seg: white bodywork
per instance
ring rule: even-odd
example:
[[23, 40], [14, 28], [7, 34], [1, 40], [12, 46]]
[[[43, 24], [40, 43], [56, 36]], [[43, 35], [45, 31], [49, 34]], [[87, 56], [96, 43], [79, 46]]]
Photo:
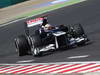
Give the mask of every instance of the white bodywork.
[[65, 34], [67, 33], [62, 31], [58, 31], [52, 34], [55, 36], [60, 36]]

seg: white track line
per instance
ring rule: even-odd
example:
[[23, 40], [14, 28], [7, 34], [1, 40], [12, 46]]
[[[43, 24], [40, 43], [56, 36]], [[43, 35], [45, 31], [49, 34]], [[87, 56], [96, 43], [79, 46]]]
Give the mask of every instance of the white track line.
[[93, 63], [100, 64], [100, 61], [81, 61], [79, 62], [53, 62], [49, 63], [51, 62], [45, 63], [29, 63], [17, 64], [6, 64], [8, 63], [0, 64], [1, 65], [37, 65], [42, 64], [40, 65], [46, 64], [44, 65], [49, 64], [86, 64]]
[[[4, 24], [0, 24], [0, 27], [3, 27], [16, 22], [29, 18], [31, 17], [27, 17], [25, 18], [24, 18], [12, 21]], [[35, 16], [35, 15], [34, 14], [34, 16]]]
[[82, 55], [80, 56], [74, 56], [68, 57], [68, 59], [72, 59], [79, 58], [85, 58], [90, 56], [88, 55]]

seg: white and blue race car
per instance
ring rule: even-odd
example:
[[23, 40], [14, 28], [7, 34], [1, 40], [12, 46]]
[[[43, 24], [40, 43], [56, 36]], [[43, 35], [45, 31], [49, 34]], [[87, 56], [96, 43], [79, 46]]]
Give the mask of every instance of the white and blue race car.
[[[25, 29], [25, 34], [23, 35], [19, 35], [16, 39], [15, 37], [15, 42], [16, 50], [19, 56], [23, 56], [28, 54], [32, 54], [34, 56], [39, 56], [43, 54], [45, 52], [49, 51], [53, 51], [64, 48], [69, 49], [67, 48], [77, 46], [84, 45], [89, 41], [85, 33], [84, 32], [83, 28], [82, 28], [81, 24], [65, 25], [51, 26], [53, 25], [48, 24], [48, 23], [47, 19], [46, 19], [42, 17], [39, 18], [33, 19], [26, 22]], [[31, 36], [30, 31], [29, 29], [35, 26], [39, 26], [38, 27], [37, 29], [34, 29], [34, 31], [32, 35]]]

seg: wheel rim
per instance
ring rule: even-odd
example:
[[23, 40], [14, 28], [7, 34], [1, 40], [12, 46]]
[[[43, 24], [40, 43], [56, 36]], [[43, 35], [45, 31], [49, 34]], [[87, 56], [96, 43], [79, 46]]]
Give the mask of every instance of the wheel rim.
[[32, 43], [31, 41], [32, 45], [31, 52], [33, 53], [30, 53], [34, 56], [38, 56], [40, 52], [40, 48], [36, 47], [35, 47], [34, 43], [34, 39], [31, 38]]
[[33, 48], [32, 51], [33, 56], [35, 56], [39, 55], [39, 48]]
[[36, 47], [34, 50], [34, 55], [37, 55], [38, 54], [37, 49]]

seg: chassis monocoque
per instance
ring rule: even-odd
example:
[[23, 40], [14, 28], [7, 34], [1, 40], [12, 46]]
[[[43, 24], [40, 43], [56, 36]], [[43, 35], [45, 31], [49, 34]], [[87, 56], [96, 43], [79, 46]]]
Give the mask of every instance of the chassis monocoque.
[[16, 50], [19, 56], [27, 55], [28, 54], [32, 54], [34, 56], [39, 56], [43, 54], [45, 52], [49, 51], [53, 51], [57, 50], [61, 48], [67, 48], [75, 46], [83, 45], [87, 43], [88, 41], [88, 39], [85, 33], [84, 32], [83, 28], [82, 28], [81, 24], [76, 24], [68, 25], [64, 26], [66, 25], [61, 25], [57, 26], [53, 29], [47, 32], [42, 32], [41, 34], [39, 29], [41, 29], [41, 26], [37, 31], [36, 29], [33, 35], [30, 35], [29, 31], [29, 27], [33, 27], [35, 25], [41, 24], [42, 22], [42, 18], [38, 18], [34, 20], [31, 20], [31, 24], [29, 20], [25, 26], [25, 34], [23, 35], [19, 35], [16, 39], [15, 37], [15, 42]]

